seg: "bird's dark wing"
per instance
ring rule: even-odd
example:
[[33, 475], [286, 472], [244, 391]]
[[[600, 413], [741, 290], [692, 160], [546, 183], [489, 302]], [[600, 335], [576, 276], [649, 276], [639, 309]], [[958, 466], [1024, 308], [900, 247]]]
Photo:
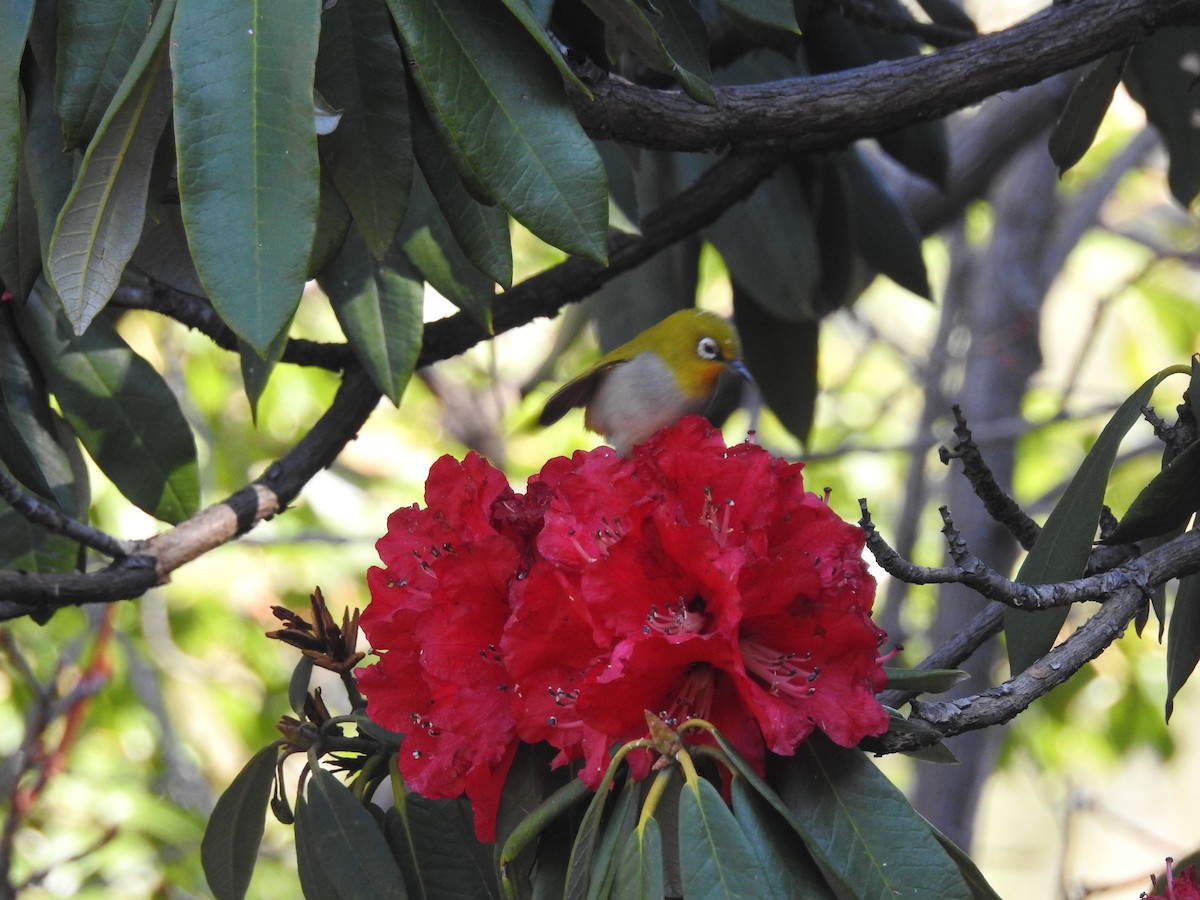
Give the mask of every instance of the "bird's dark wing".
[[546, 426], [555, 423], [573, 408], [586, 406], [591, 400], [605, 375], [613, 369], [628, 360], [620, 359], [604, 363], [587, 373], [565, 384], [548, 399], [539, 418], [539, 425]]

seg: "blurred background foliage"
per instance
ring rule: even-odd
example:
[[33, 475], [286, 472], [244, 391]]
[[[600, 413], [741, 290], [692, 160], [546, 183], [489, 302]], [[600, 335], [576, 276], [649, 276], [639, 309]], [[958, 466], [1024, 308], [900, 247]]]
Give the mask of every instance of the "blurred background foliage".
[[[318, 584], [335, 612], [367, 602], [364, 577], [390, 510], [420, 501], [426, 472], [438, 455], [480, 449], [519, 485], [549, 457], [597, 444], [576, 415], [543, 432], [531, 424], [552, 388], [626, 335], [601, 321], [598, 336], [578, 313], [567, 312], [563, 330], [581, 329], [581, 339], [560, 347], [559, 324], [540, 320], [417, 373], [398, 409], [384, 402], [335, 464], [315, 478], [287, 512], [175, 572], [170, 583], [129, 604], [61, 610], [45, 626], [21, 619], [0, 631], [0, 754], [14, 767], [32, 735], [70, 748], [32, 807], [5, 812], [15, 831], [9, 881], [30, 897], [201, 897], [207, 894], [197, 849], [215, 797], [256, 750], [274, 738], [296, 655], [262, 635], [275, 626], [271, 605], [302, 609]], [[1153, 620], [1140, 639], [1130, 635], [1005, 730], [997, 770], [984, 783], [972, 854], [1004, 897], [1135, 896], [1164, 858], [1200, 847], [1199, 787], [1185, 764], [1200, 751], [1200, 704], [1194, 684], [1182, 692], [1171, 727], [1163, 723], [1164, 663]], [[1200, 350], [1200, 249], [1195, 220], [1169, 197], [1165, 155], [1145, 137], [1141, 110], [1120, 93], [1091, 151], [1053, 190], [1065, 207], [1113, 174], [1093, 222], [1053, 273], [1037, 332], [1009, 338], [1013, 352], [1040, 341], [1041, 359], [1009, 418], [969, 417], [986, 455], [989, 442], [1016, 441], [1011, 478], [1017, 499], [1033, 514], [1045, 515], [1111, 412], [1147, 376]], [[805, 459], [810, 490], [831, 489], [831, 504], [845, 519], [858, 519], [857, 498], [866, 497], [885, 537], [912, 528], [911, 557], [931, 566], [943, 558], [937, 510], [957, 472], [939, 463], [935, 447], [950, 440], [949, 404], [958, 396], [980, 336], [949, 304], [964, 260], [984, 254], [1004, 219], [995, 192], [921, 246], [933, 303], [877, 277], [850, 308], [840, 308], [866, 278], [860, 263], [842, 269], [820, 328], [817, 395], [810, 437], [804, 446], [769, 408], [754, 405], [731, 413], [723, 426], [731, 442], [754, 428], [758, 441], [780, 455]], [[237, 355], [215, 348], [207, 338], [149, 313], [129, 310], [120, 317], [119, 332], [173, 387], [195, 432], [204, 502], [238, 490], [294, 444], [329, 404], [339, 379], [327, 371], [280, 364], [251, 413]], [[742, 262], [736, 287], [726, 265], [739, 269], [728, 223], [679, 253], [695, 264], [698, 304], [730, 316], [749, 293], [770, 294], [777, 266], [760, 266], [763, 282], [751, 282], [755, 259]], [[933, 588], [896, 588], [884, 581], [877, 616], [905, 644], [908, 663], [929, 650], [938, 594]], [[1129, 436], [1107, 500], [1118, 515], [1159, 467], [1160, 450], [1145, 425]], [[269, 820], [251, 897], [294, 896], [296, 888], [291, 831]], [[151, 534], [158, 525], [127, 502], [93, 466], [92, 522], [118, 536]], [[314, 282], [307, 287], [290, 334], [325, 341], [340, 331]], [[563, 260], [563, 254], [514, 225], [514, 283]], [[944, 777], [905, 759], [886, 759], [884, 769], [905, 787]], [[50, 698], [89, 695], [80, 716], [36, 720]], [[593, 312], [637, 294], [636, 271], [589, 303]], [[1178, 386], [1169, 381], [1156, 397], [1163, 415], [1178, 403]], [[426, 321], [455, 309], [428, 289]], [[834, 260], [846, 249], [828, 242], [809, 251]], [[900, 197], [912, 183], [885, 166]], [[1146, 152], [1129, 164], [1121, 156], [1140, 139]], [[989, 677], [1003, 679], [1004, 663], [995, 662]], [[621, 329], [637, 331], [637, 320], [622, 318]]]

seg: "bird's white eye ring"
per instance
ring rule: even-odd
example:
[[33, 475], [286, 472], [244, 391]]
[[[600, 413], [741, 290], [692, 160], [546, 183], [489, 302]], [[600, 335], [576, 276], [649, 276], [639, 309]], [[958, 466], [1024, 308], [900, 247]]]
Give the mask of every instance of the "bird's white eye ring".
[[700, 339], [697, 345], [697, 354], [701, 359], [708, 360], [716, 360], [722, 357], [721, 349], [719, 343], [713, 338], [709, 336], [705, 336]]

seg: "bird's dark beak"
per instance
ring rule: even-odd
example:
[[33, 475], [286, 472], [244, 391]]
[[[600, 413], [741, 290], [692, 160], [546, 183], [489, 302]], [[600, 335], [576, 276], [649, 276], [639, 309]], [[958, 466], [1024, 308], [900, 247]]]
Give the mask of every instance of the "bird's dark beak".
[[738, 359], [734, 359], [727, 362], [728, 368], [734, 371], [746, 381], [751, 384], [755, 384], [754, 378], [742, 360]]

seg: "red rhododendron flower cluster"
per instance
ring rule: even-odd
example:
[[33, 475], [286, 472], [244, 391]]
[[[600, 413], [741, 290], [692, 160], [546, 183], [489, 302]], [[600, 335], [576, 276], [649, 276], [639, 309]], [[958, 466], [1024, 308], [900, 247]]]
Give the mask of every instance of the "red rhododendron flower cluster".
[[[404, 734], [399, 767], [410, 788], [427, 797], [469, 796], [480, 840], [492, 840], [500, 791], [519, 742], [547, 742], [559, 750], [555, 765], [582, 760], [580, 776], [591, 788], [599, 784], [614, 746], [647, 735], [646, 709], [673, 725], [698, 716], [711, 722], [761, 771], [766, 751], [788, 755], [816, 728], [844, 747], [886, 730], [889, 717], [874, 697], [885, 681], [877, 649], [885, 637], [870, 618], [875, 586], [864, 562], [861, 531], [837, 517], [822, 498], [804, 490], [800, 464], [788, 463], [747, 442], [727, 449], [721, 434], [695, 416], [660, 432], [626, 460], [607, 447], [549, 461], [521, 495], [512, 491], [502, 473], [473, 453], [461, 462], [445, 456], [431, 467], [424, 506], [397, 510], [377, 546], [384, 566], [367, 575], [372, 599], [360, 622], [380, 660], [359, 677], [373, 721]], [[642, 775], [650, 758], [632, 761]]]

